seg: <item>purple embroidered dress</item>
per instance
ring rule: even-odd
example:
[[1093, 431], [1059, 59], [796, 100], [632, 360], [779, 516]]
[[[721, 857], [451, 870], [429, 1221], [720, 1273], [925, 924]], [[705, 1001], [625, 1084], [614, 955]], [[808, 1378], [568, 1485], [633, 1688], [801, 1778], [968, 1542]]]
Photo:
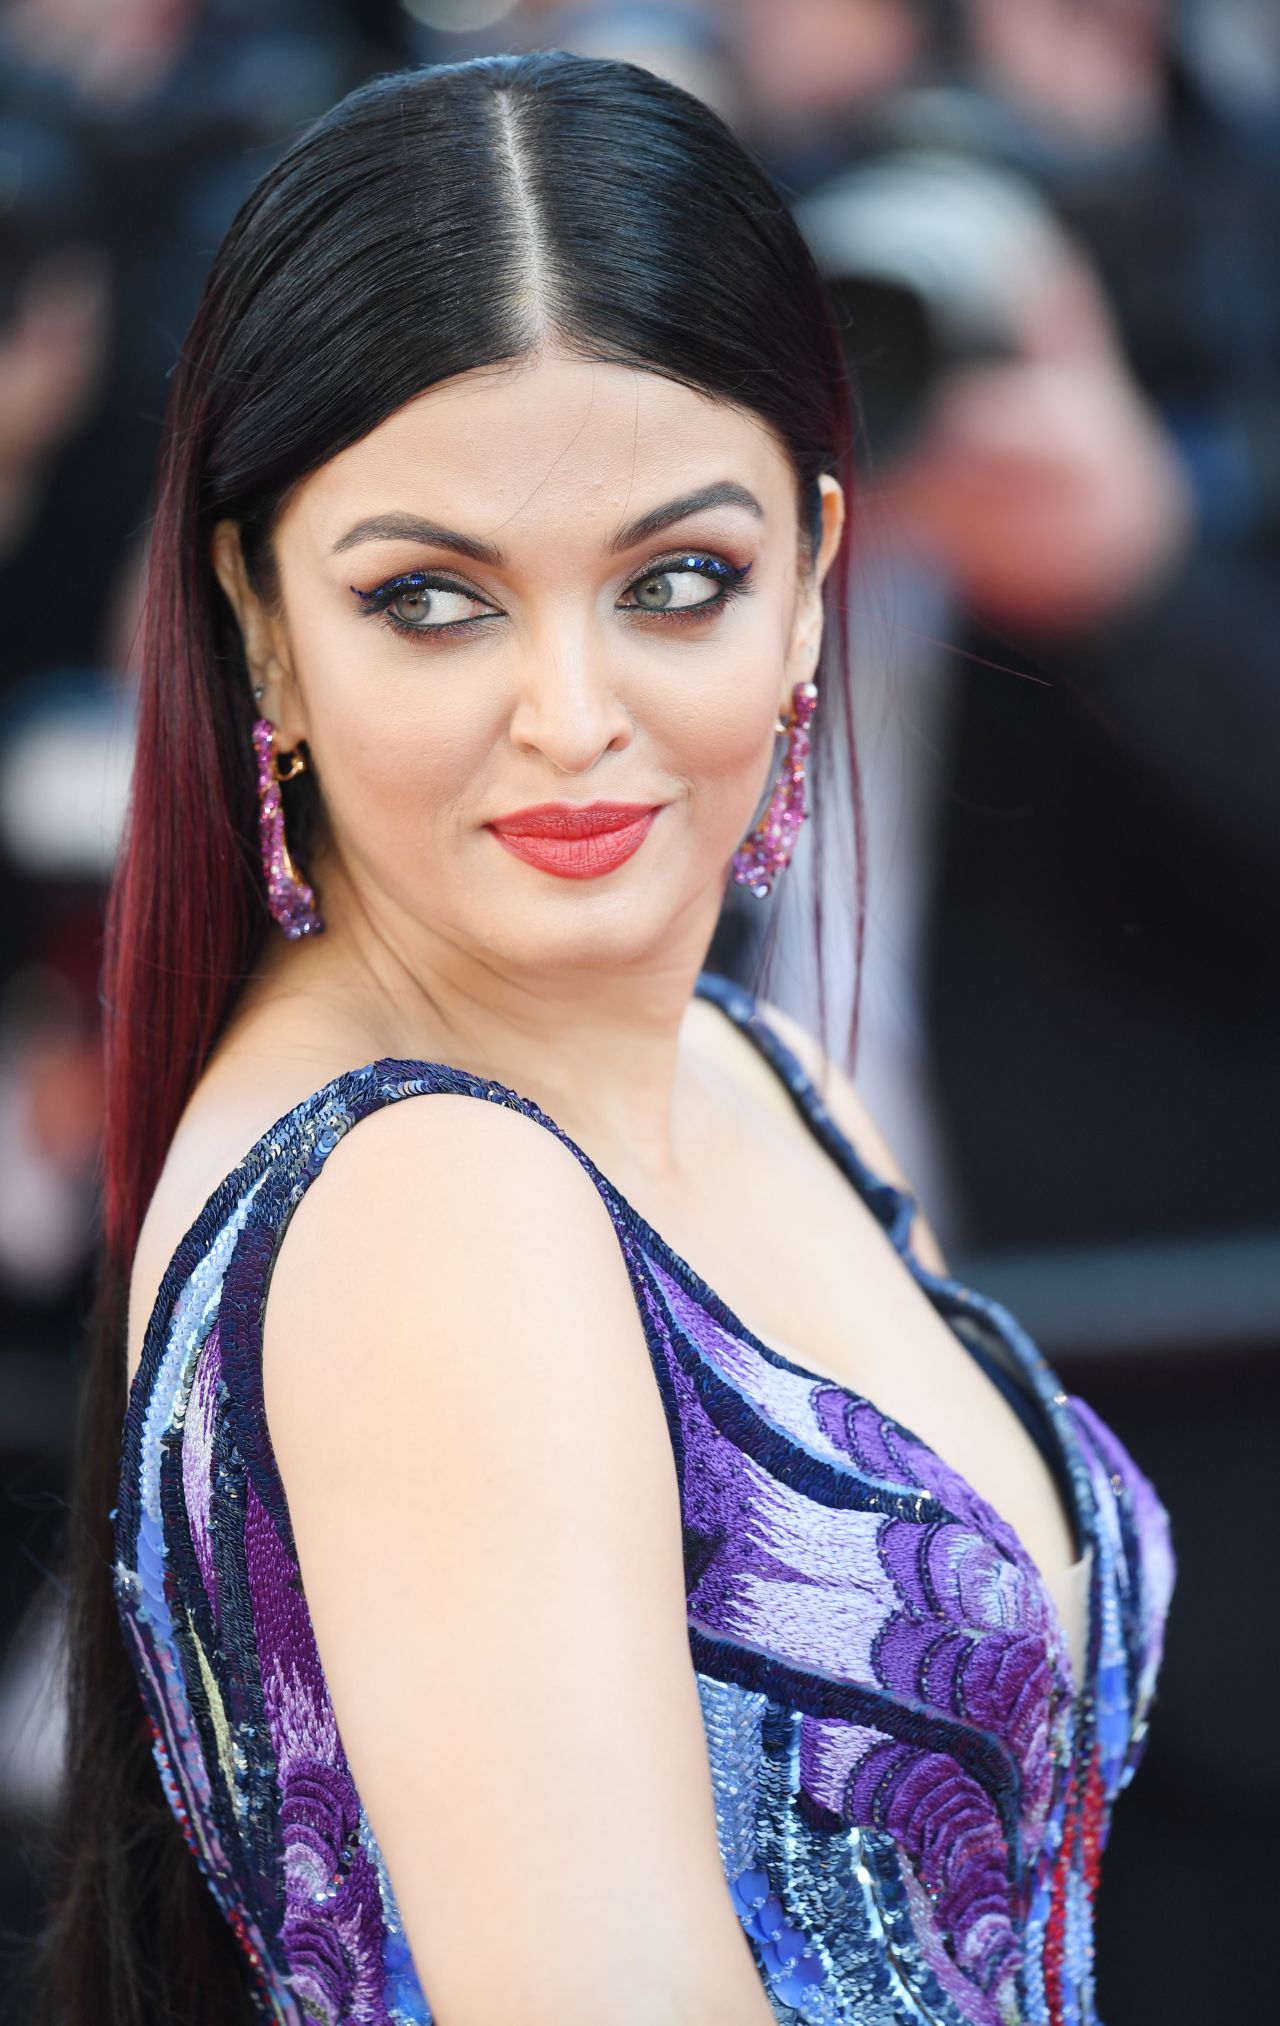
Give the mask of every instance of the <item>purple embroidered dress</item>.
[[806, 1073], [738, 985], [704, 973], [697, 986], [741, 1026], [783, 1080], [817, 1140], [868, 1203], [926, 1295], [990, 1373], [1000, 1369], [1066, 1490], [1081, 1553], [1090, 1555], [1086, 1665], [1075, 1681], [1062, 1617], [1012, 1529], [910, 1430], [759, 1341], [531, 1100], [442, 1064], [384, 1059], [336, 1077], [268, 1130], [211, 1197], [174, 1256], [159, 1292], [128, 1401], [115, 1529], [117, 1597], [166, 1792], [194, 1857], [242, 1947], [262, 2018], [291, 2026], [430, 2022], [431, 1963], [413, 1960], [386, 1866], [347, 1765], [316, 1645], [264, 1412], [260, 1334], [270, 1270], [290, 1214], [342, 1136], [382, 1105], [445, 1090], [512, 1107], [559, 1136], [599, 1188], [627, 1263], [673, 1445], [682, 1499], [690, 1654], [702, 1703], [724, 1876], [777, 2020], [819, 2026], [1091, 2026], [1093, 1900], [1113, 1803], [1142, 1755], [1173, 1575], [1166, 1516], [1146, 1478], [1084, 1403], [1068, 1396], [1025, 1332], [1000, 1305], [922, 1267], [908, 1243], [912, 1198], [871, 1173], [836, 1125]]

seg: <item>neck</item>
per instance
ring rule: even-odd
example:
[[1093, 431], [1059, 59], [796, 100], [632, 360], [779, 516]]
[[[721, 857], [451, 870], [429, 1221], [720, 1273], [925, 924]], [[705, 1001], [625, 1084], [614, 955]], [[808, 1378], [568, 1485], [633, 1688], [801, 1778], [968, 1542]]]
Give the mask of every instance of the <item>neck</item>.
[[255, 1051], [265, 1046], [322, 1064], [340, 1056], [346, 1066], [382, 1057], [441, 1061], [506, 1085], [533, 1100], [600, 1164], [639, 1166], [655, 1178], [675, 1179], [680, 1171], [676, 1121], [683, 1111], [691, 1072], [684, 1042], [686, 1017], [718, 914], [718, 894], [664, 940], [662, 955], [624, 964], [582, 963], [524, 968], [417, 928], [409, 958], [404, 936], [391, 937], [363, 912], [334, 904], [333, 884], [326, 882], [326, 933], [298, 943], [275, 937], [242, 1003], [253, 1029]]

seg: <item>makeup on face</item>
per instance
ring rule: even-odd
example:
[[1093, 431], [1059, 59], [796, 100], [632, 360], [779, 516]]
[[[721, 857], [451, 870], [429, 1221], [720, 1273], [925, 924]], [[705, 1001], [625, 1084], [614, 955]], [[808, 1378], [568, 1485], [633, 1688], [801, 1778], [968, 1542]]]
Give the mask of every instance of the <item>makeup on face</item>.
[[490, 822], [486, 827], [510, 853], [535, 868], [558, 877], [581, 880], [601, 877], [620, 867], [640, 849], [662, 806], [599, 801], [588, 804], [546, 803], [527, 807]]
[[282, 594], [319, 773], [326, 774], [336, 829], [363, 884], [439, 922], [461, 941], [522, 955], [586, 934], [594, 962], [653, 938], [653, 918], [712, 892], [756, 802], [775, 711], [793, 589], [794, 475], [784, 454], [752, 417], [681, 385], [619, 367], [548, 356], [513, 374], [467, 376], [423, 393], [312, 475], [292, 498], [277, 535]]

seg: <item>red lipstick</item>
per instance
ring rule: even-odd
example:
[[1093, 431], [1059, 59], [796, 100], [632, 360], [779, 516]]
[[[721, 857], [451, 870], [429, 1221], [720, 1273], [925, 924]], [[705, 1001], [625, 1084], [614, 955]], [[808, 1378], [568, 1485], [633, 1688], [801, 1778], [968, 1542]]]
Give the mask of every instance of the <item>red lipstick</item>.
[[660, 806], [598, 801], [590, 804], [547, 803], [532, 805], [491, 822], [488, 826], [506, 850], [537, 868], [563, 878], [586, 879], [602, 876], [628, 860], [644, 841]]

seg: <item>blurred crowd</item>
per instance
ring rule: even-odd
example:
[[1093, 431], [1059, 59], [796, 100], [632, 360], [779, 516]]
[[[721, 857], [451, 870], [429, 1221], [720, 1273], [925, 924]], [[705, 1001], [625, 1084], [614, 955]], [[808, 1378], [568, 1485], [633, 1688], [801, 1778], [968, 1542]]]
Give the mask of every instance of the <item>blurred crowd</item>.
[[[1017, 1307], [1058, 1361], [1075, 1359], [1169, 1497], [1192, 1598], [1184, 1661], [1171, 1669], [1175, 1739], [1214, 1717], [1225, 1631], [1241, 1683], [1276, 1671], [1271, 1629], [1242, 1634], [1213, 1577], [1228, 1537], [1259, 1519], [1280, 1347], [1280, 948], [1273, 901], [1280, 879], [1280, 10], [1273, 0], [505, 0], [0, 0], [0, 1437], [1, 1641], [37, 1595], [62, 1496], [70, 1407], [91, 1267], [100, 1109], [98, 957], [102, 901], [127, 790], [139, 586], [165, 383], [212, 250], [250, 186], [303, 124], [361, 79], [396, 66], [532, 45], [632, 57], [713, 103], [777, 176], [830, 282], [856, 387], [860, 467], [853, 611], [870, 882], [859, 1079], [959, 1271]], [[1254, 1709], [1151, 1788], [1146, 1911], [1136, 1877], [1128, 1907], [1140, 1941], [1206, 1834], [1220, 1836], [1262, 1907], [1280, 1765]], [[847, 861], [816, 868], [803, 852], [779, 917], [778, 998], [813, 1018], [799, 902], [821, 877], [836, 997], [853, 994]], [[18, 1649], [0, 1681], [0, 1808], [38, 1817], [44, 1771]], [[1209, 1956], [1186, 1938], [1163, 2010], [1124, 2010], [1149, 1970], [1113, 1945], [1117, 2020], [1202, 2018]], [[735, 892], [713, 956], [747, 974], [762, 924]], [[1203, 1418], [1178, 1416], [1207, 1385], [1215, 1410], [1206, 1477]]]

